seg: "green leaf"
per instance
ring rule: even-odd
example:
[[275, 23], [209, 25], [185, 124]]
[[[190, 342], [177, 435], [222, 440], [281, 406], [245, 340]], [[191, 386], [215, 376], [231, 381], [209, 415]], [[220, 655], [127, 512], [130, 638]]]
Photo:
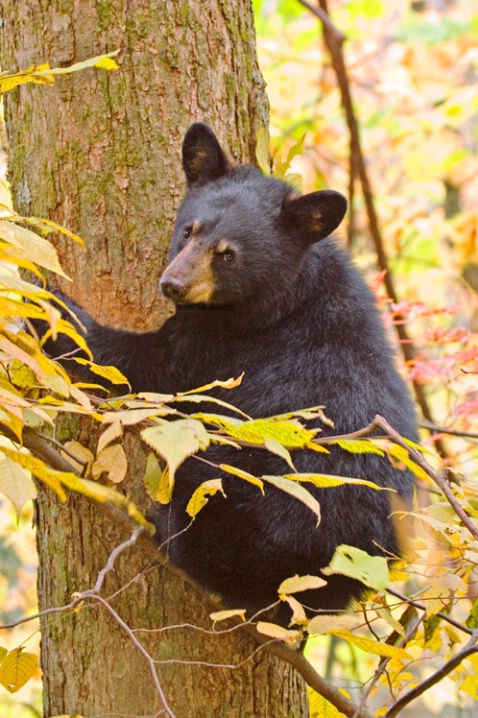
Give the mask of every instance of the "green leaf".
[[321, 517], [320, 505], [318, 501], [305, 489], [300, 484], [283, 477], [273, 476], [263, 476], [262, 480], [267, 482], [304, 503], [317, 517], [317, 527], [320, 523]]
[[167, 463], [171, 482], [173, 482], [176, 469], [185, 459], [201, 450], [205, 450], [209, 444], [209, 436], [203, 424], [193, 419], [183, 419], [175, 421], [165, 421], [141, 431], [141, 436], [147, 445], [159, 454]]
[[358, 580], [365, 585], [377, 591], [384, 590], [389, 584], [390, 578], [387, 560], [384, 556], [372, 556], [359, 548], [343, 544], [338, 546], [328, 567], [322, 569], [322, 573], [327, 576], [335, 574], [341, 574]]
[[209, 497], [214, 496], [219, 490], [226, 499], [226, 495], [223, 489], [221, 479], [212, 479], [204, 482], [195, 490], [187, 505], [186, 510], [191, 517], [195, 517], [204, 506], [208, 503]]

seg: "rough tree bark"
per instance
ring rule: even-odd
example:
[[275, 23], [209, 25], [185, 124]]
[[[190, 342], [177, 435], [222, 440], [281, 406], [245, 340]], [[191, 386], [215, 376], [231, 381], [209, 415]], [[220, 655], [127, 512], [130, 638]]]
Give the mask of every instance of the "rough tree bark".
[[[212, 124], [235, 158], [253, 161], [256, 131], [267, 124], [267, 103], [255, 53], [250, 0], [3, 0], [0, 44], [3, 69], [20, 69], [49, 60], [51, 66], [65, 66], [121, 47], [120, 72], [90, 70], [60, 78], [54, 87], [21, 86], [6, 97], [6, 117], [10, 151], [10, 178], [16, 206], [21, 213], [49, 217], [81, 235], [87, 242], [86, 253], [58, 236], [56, 243], [65, 269], [75, 279], [68, 292], [102, 321], [139, 330], [156, 326], [169, 310], [157, 297], [157, 281], [166, 262], [172, 219], [184, 187], [179, 164], [180, 139], [190, 122], [198, 118]], [[45, 687], [45, 717], [60, 714], [150, 716], [164, 714], [145, 662], [123, 632], [104, 610], [92, 607], [43, 623], [42, 658]], [[289, 666], [262, 651], [236, 670], [186, 664], [159, 665], [159, 678], [176, 718], [203, 717], [307, 716], [305, 687]], [[89, 502], [73, 495], [65, 506], [43, 490], [38, 501], [39, 596], [41, 609], [69, 603], [72, 592], [93, 586], [112, 549], [127, 537]], [[186, 623], [210, 627], [204, 598], [166, 569], [148, 570], [148, 561], [137, 548], [122, 556], [115, 572], [108, 577], [106, 596], [138, 578], [114, 599], [114, 607], [132, 628], [151, 628]], [[192, 660], [223, 664], [240, 663], [256, 648], [250, 638], [236, 634], [220, 638], [184, 628], [155, 634], [138, 634], [155, 658]], [[127, 489], [141, 505], [144, 458], [138, 446], [130, 446], [131, 468]], [[72, 419], [59, 437], [92, 441], [86, 426]]]

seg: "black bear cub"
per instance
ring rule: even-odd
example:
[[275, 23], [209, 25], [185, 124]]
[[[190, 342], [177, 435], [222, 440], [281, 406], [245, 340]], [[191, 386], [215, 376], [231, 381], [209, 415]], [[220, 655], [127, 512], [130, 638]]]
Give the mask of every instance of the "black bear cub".
[[[406, 387], [398, 373], [371, 293], [350, 260], [329, 235], [345, 217], [346, 201], [338, 192], [320, 191], [300, 197], [287, 183], [267, 177], [250, 165], [232, 166], [211, 129], [200, 122], [190, 127], [183, 143], [183, 163], [188, 189], [178, 212], [169, 265], [160, 280], [161, 289], [176, 305], [176, 313], [156, 332], [140, 334], [100, 326], [87, 313], [69, 302], [86, 328], [87, 341], [97, 363], [116, 365], [129, 379], [134, 391], [180, 392], [245, 373], [242, 384], [230, 392], [219, 388], [215, 394], [254, 418], [264, 417], [322, 404], [336, 429], [321, 425], [324, 435], [349, 433], [367, 425], [379, 412], [404, 436], [416, 441], [414, 409]], [[154, 513], [158, 541], [173, 561], [206, 588], [221, 595], [226, 605], [254, 610], [276, 602], [278, 585], [291, 575], [320, 574], [340, 544], [354, 545], [372, 554], [398, 556], [399, 550], [390, 501], [391, 492], [355, 486], [319, 489], [306, 485], [321, 504], [321, 522], [303, 503], [269, 484], [263, 496], [258, 488], [230, 475], [222, 475], [225, 496], [217, 494], [192, 521], [184, 510], [194, 490], [205, 480], [221, 476], [221, 471], [191, 457], [178, 470], [171, 506], [156, 506]], [[397, 470], [383, 457], [367, 454], [352, 454], [332, 446], [329, 455], [306, 450], [293, 454], [296, 470], [362, 478], [391, 489], [406, 502], [411, 496], [414, 478], [407, 472]], [[266, 451], [215, 446], [205, 453], [211, 462], [235, 465], [257, 476], [290, 473], [283, 459]], [[364, 590], [358, 582], [336, 574], [324, 588], [297, 595], [310, 610], [342, 610]], [[64, 336], [48, 349], [58, 355], [71, 348]]]

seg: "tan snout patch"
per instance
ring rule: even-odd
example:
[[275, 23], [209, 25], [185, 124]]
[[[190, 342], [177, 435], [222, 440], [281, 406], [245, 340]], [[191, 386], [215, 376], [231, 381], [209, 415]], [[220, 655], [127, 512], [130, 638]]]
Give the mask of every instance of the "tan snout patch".
[[212, 261], [212, 252], [202, 247], [199, 242], [192, 239], [180, 253], [175, 258], [167, 268], [164, 275], [176, 279], [184, 285], [188, 287], [188, 291], [180, 302], [187, 304], [202, 303], [206, 303], [211, 300], [215, 290], [214, 277], [211, 263]]

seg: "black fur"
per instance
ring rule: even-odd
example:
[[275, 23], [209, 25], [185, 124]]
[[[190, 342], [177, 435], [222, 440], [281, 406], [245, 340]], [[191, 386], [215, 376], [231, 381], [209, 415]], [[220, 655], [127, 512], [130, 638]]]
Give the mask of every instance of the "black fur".
[[[227, 264], [219, 254], [211, 257], [215, 291], [208, 305], [183, 305], [157, 332], [138, 334], [102, 327], [83, 311], [72, 304], [87, 329], [87, 340], [97, 363], [116, 365], [129, 379], [134, 391], [178, 392], [245, 373], [242, 384], [232, 391], [216, 390], [216, 395], [257, 418], [321, 404], [335, 424], [335, 431], [323, 425], [323, 435], [352, 432], [368, 424], [376, 413], [382, 414], [402, 435], [416, 441], [414, 409], [404, 382], [398, 375], [373, 296], [347, 256], [328, 235], [339, 224], [345, 212], [345, 200], [336, 192], [322, 192], [298, 198], [284, 182], [266, 177], [250, 165], [231, 168], [210, 128], [197, 123], [189, 130], [183, 146], [183, 161], [189, 187], [178, 213], [171, 254], [172, 260], [190, 240], [183, 237], [185, 229], [199, 221], [198, 246], [207, 252], [221, 240], [227, 240], [234, 249], [234, 261]], [[222, 476], [226, 497], [215, 495], [186, 531], [179, 533], [191, 522], [184, 509], [195, 488], [206, 479], [220, 477], [220, 472], [192, 458], [179, 467], [171, 506], [158, 506], [154, 514], [158, 541], [164, 545], [172, 560], [204, 586], [222, 595], [226, 605], [253, 609], [275, 602], [280, 581], [295, 574], [320, 574], [339, 544], [351, 544], [374, 554], [399, 554], [388, 493], [355, 486], [319, 490], [306, 485], [321, 503], [322, 519], [318, 528], [313, 513], [297, 500], [270, 486], [263, 497], [258, 488], [228, 475]], [[328, 456], [309, 451], [293, 453], [297, 470], [363, 478], [394, 489], [408, 501], [414, 481], [409, 473], [394, 469], [386, 459], [372, 455], [353, 455], [333, 446]], [[208, 460], [239, 466], [257, 476], [288, 473], [287, 465], [269, 452], [214, 447], [207, 451]], [[298, 595], [309, 607], [340, 610], [361, 593], [361, 584], [335, 575], [323, 590]], [[72, 348], [63, 337], [52, 350], [56, 355]]]

